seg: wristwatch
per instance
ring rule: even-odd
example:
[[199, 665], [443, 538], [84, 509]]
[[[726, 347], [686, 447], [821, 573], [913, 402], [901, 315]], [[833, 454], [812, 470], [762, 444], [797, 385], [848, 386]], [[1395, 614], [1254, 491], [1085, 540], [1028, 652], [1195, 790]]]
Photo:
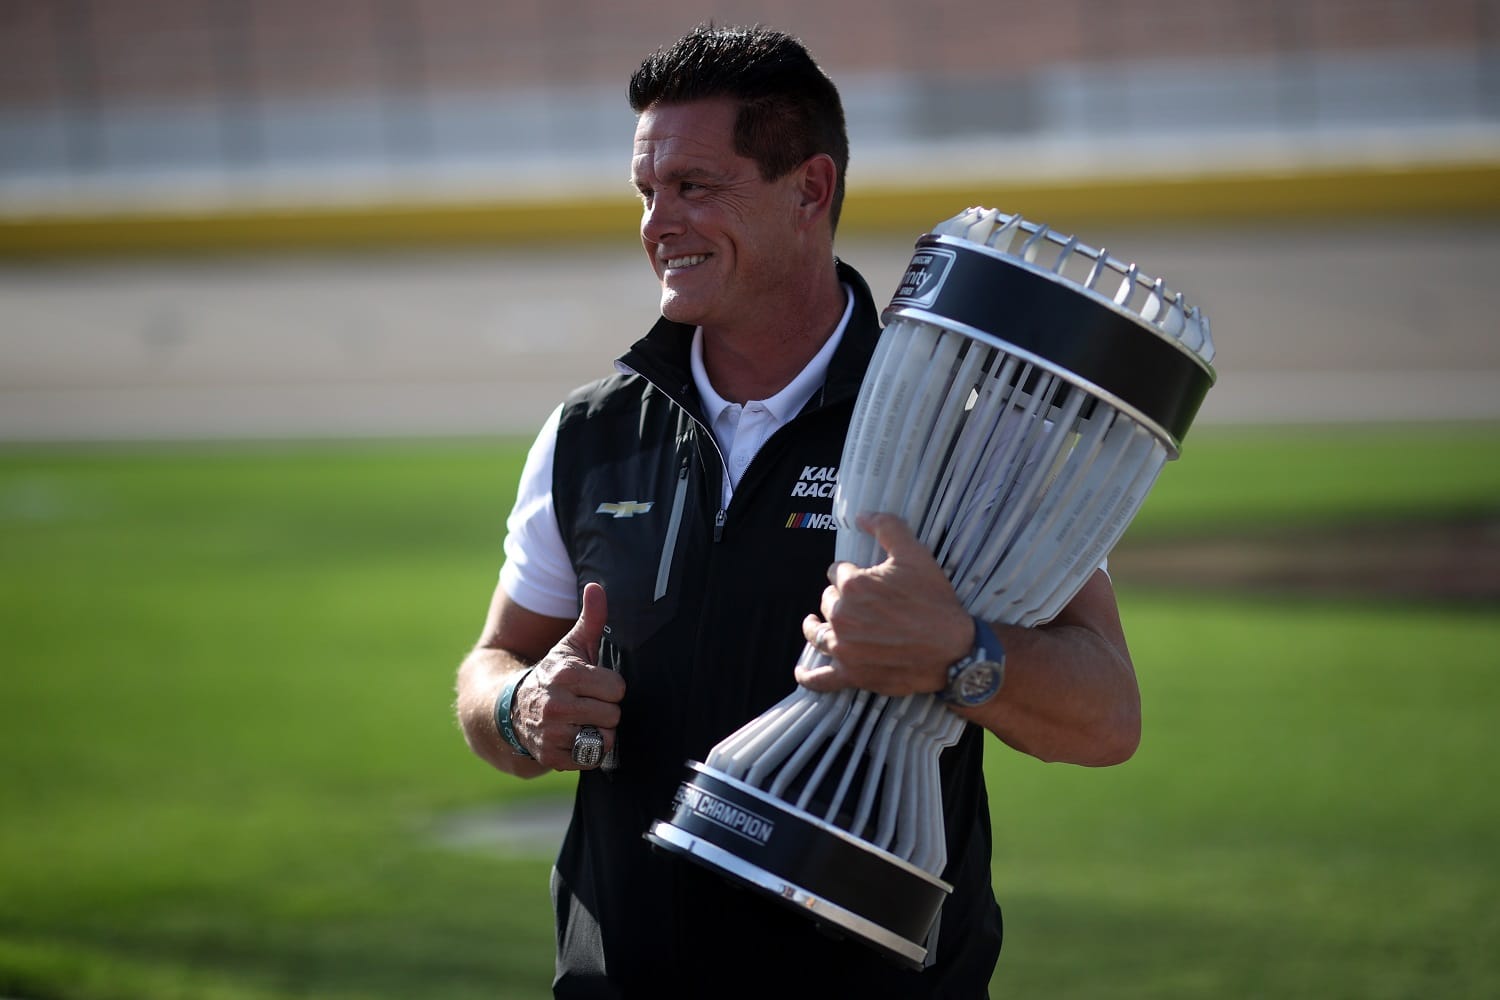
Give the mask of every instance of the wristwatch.
[[939, 700], [962, 707], [973, 707], [986, 703], [1000, 690], [1004, 680], [1005, 653], [1003, 647], [991, 628], [976, 616], [974, 620], [976, 645], [971, 653], [948, 667], [948, 683], [946, 688], [938, 693]]

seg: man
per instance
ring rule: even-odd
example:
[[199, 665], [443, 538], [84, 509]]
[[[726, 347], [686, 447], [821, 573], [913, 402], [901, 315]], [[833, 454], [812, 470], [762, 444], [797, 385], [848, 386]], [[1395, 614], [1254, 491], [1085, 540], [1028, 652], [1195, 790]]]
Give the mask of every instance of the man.
[[[1131, 756], [1139, 737], [1139, 694], [1107, 575], [1098, 572], [1056, 620], [1038, 629], [986, 628], [971, 619], [933, 558], [896, 516], [872, 511], [861, 520], [891, 556], [871, 569], [832, 563], [834, 532], [793, 527], [792, 512], [829, 512], [832, 499], [797, 486], [836, 470], [855, 397], [879, 332], [878, 310], [864, 281], [832, 253], [849, 152], [838, 92], [796, 39], [770, 30], [700, 28], [647, 58], [630, 82], [637, 119], [631, 177], [642, 201], [641, 240], [661, 286], [661, 321], [616, 364], [621, 373], [576, 391], [546, 423], [529, 456], [506, 539], [506, 560], [479, 643], [459, 668], [458, 714], [470, 747], [496, 768], [525, 778], [551, 770], [581, 770], [571, 823], [554, 870], [558, 996], [735, 995], [765, 989], [836, 996], [983, 996], [1000, 948], [1000, 912], [990, 888], [990, 830], [981, 767], [985, 729], [1016, 749], [1049, 760], [1108, 765]], [[650, 848], [642, 833], [667, 811], [685, 765], [801, 683], [820, 692], [854, 685], [888, 695], [948, 690], [951, 667], [974, 652], [978, 638], [1005, 646], [1005, 682], [991, 699], [955, 710], [975, 725], [942, 758], [951, 894], [928, 969], [900, 970], [863, 945], [824, 934], [799, 914]], [[815, 641], [835, 657], [829, 667], [792, 674], [803, 641]], [[598, 769], [589, 742], [595, 729], [619, 764]]]

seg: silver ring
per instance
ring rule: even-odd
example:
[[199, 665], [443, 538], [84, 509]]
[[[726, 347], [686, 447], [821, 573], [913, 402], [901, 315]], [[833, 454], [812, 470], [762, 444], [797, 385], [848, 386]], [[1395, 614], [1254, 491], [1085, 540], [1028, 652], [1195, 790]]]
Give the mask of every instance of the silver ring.
[[831, 630], [831, 625], [826, 622], [822, 622], [816, 629], [812, 644], [816, 649], [825, 654], [829, 653], [827, 646], [827, 638], [828, 634]]
[[591, 769], [597, 766], [601, 759], [604, 742], [598, 729], [590, 724], [581, 727], [573, 743], [571, 756], [573, 761], [582, 769]]

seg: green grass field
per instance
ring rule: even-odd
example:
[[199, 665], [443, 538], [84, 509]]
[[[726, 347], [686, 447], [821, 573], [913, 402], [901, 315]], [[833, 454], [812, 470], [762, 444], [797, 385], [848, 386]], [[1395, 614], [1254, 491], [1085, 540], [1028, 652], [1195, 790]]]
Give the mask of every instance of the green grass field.
[[[545, 850], [447, 846], [435, 831], [466, 811], [567, 796], [569, 778], [514, 783], [471, 759], [450, 718], [453, 668], [477, 632], [494, 577], [521, 444], [476, 442], [0, 450], [0, 998], [536, 998], [550, 995], [551, 937]], [[1500, 996], [1500, 817], [1495, 716], [1500, 708], [1500, 617], [1495, 603], [1459, 606], [1138, 589], [1121, 578], [1121, 600], [1145, 694], [1147, 738], [1129, 765], [1100, 771], [1045, 765], [996, 750], [990, 763], [997, 885], [1007, 912], [1007, 945], [995, 978], [995, 996], [1030, 998], [1474, 998]], [[1186, 458], [1168, 469], [1131, 536], [1500, 510], [1500, 430], [1195, 432]]]

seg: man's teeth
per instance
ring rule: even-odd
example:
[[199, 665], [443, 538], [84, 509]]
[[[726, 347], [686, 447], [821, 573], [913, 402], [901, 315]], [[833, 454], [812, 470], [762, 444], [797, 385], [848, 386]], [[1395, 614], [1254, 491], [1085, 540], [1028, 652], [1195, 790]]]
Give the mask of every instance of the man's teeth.
[[708, 259], [708, 255], [704, 254], [697, 254], [688, 256], [666, 259], [666, 268], [680, 268], [692, 266], [703, 262]]

